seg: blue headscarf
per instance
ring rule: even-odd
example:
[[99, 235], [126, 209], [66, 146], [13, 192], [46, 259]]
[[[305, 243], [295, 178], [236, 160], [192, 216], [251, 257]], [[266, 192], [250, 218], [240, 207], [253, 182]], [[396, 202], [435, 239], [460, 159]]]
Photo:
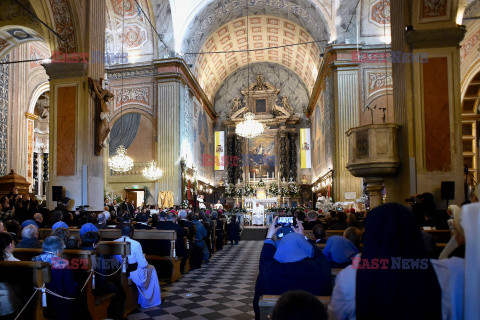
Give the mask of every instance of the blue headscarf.
[[88, 232], [98, 232], [98, 228], [93, 225], [92, 223], [87, 223], [83, 225], [82, 226], [79, 232], [80, 236], [84, 236], [82, 235]]
[[68, 229], [68, 225], [64, 222], [62, 221], [58, 221], [60, 222], [56, 222], [52, 227], [52, 231], [58, 228], [64, 228]]
[[359, 251], [351, 241], [341, 236], [330, 236], [327, 240], [323, 253], [326, 257], [328, 261], [332, 261], [339, 264], [350, 262], [352, 257], [356, 255]]
[[277, 262], [284, 263], [297, 262], [314, 256], [314, 249], [312, 245], [306, 240], [304, 236], [294, 232], [285, 235], [279, 242], [274, 258]]
[[29, 225], [33, 225], [37, 227], [38, 229], [38, 227], [37, 223], [33, 220], [29, 219], [31, 220], [27, 220], [22, 223], [21, 226], [22, 229]]

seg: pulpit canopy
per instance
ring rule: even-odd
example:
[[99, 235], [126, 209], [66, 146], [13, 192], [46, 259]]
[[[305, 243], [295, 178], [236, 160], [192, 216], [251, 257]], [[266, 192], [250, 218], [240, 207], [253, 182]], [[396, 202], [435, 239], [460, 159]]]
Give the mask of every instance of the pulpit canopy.
[[9, 194], [16, 186], [18, 189], [18, 193], [27, 196], [29, 193], [29, 188], [30, 184], [24, 177], [19, 175], [15, 173], [13, 168], [10, 173], [0, 178], [0, 196], [4, 196]]

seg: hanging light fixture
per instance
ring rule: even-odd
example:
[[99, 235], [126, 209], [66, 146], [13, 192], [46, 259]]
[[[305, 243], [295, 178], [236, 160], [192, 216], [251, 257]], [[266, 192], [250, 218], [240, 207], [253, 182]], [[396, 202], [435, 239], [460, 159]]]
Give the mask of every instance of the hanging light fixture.
[[[126, 155], [126, 149], [123, 145], [123, 106], [120, 107], [121, 112], [120, 116], [121, 124], [121, 142], [120, 146], [116, 149], [116, 155], [108, 160], [108, 165], [111, 170], [118, 172], [125, 172], [129, 171], [133, 168], [134, 164], [134, 160]], [[121, 97], [120, 101], [122, 101], [123, 96], [124, 84], [124, 63], [123, 59], [124, 55], [124, 28], [125, 8], [122, 0], [122, 56], [122, 64], [121, 93]]]
[[[242, 137], [250, 139], [258, 136], [262, 134], [264, 130], [263, 124], [255, 120], [255, 114], [249, 111], [244, 115], [244, 120], [237, 125], [235, 130], [236, 134]], [[247, 25], [246, 23], [247, 29], [247, 108], [249, 105], [249, 83], [250, 79], [249, 54], [249, 19], [248, 0], [247, 3]]]
[[145, 178], [152, 181], [160, 179], [163, 175], [163, 171], [157, 167], [157, 165], [155, 161], [153, 160], [148, 163], [148, 166], [143, 169], [142, 173]]

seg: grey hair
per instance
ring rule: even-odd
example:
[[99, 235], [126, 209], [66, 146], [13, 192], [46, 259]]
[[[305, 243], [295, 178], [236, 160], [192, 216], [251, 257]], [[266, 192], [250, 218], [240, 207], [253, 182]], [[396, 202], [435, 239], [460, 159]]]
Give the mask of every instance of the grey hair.
[[54, 236], [50, 236], [45, 239], [42, 245], [43, 251], [53, 253], [57, 253], [58, 251], [62, 252], [65, 247], [65, 245], [63, 241], [60, 237]]
[[175, 214], [171, 213], [170, 211], [167, 215], [167, 221], [170, 221], [175, 222], [176, 218]]
[[101, 223], [103, 223], [105, 221], [106, 217], [104, 213], [99, 213], [97, 216], [98, 221]]
[[35, 225], [31, 224], [23, 228], [21, 234], [22, 238], [29, 239], [35, 238], [37, 237], [38, 229]]
[[180, 210], [179, 213], [179, 218], [184, 219], [188, 218], [187, 217], [187, 213], [186, 210]]

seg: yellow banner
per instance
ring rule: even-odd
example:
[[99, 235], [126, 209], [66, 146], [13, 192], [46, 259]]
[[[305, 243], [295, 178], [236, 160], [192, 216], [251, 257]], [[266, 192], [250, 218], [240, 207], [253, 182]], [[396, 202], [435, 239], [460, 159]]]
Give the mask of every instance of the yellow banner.
[[301, 168], [304, 169], [310, 169], [311, 167], [311, 155], [310, 134], [310, 129], [308, 128], [301, 128], [300, 131], [300, 138], [301, 160]]
[[224, 140], [225, 132], [223, 131], [215, 131], [215, 170], [224, 170], [224, 151], [225, 149], [224, 144], [225, 138]]

